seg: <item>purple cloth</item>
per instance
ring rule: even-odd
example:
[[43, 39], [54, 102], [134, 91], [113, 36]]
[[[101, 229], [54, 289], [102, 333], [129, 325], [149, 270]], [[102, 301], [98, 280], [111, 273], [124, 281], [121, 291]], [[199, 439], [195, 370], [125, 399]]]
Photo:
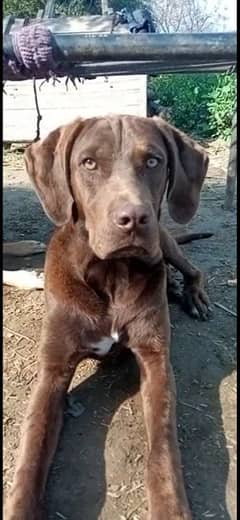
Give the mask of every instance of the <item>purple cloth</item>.
[[29, 76], [29, 71], [32, 77], [50, 78], [57, 71], [58, 65], [54, 58], [55, 43], [54, 38], [50, 30], [42, 24], [32, 24], [12, 33], [12, 43], [15, 56], [15, 60], [8, 59], [4, 67], [8, 69], [10, 68], [14, 75], [20, 74]]

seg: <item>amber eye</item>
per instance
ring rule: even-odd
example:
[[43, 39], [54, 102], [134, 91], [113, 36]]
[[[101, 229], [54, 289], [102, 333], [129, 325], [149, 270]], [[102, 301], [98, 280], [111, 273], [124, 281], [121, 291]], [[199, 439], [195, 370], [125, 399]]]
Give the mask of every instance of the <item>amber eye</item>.
[[157, 167], [157, 166], [159, 163], [159, 159], [155, 157], [149, 157], [146, 162], [147, 167], [149, 168], [153, 168]]
[[96, 169], [96, 163], [93, 159], [89, 158], [88, 158], [83, 161], [83, 165], [87, 168], [85, 169], [92, 170]]

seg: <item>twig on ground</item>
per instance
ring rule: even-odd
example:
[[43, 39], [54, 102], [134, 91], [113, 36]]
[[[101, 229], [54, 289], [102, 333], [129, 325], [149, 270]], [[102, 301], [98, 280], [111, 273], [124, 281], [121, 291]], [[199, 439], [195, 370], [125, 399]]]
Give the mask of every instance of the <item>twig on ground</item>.
[[200, 408], [190, 404], [183, 401], [178, 400], [180, 401], [179, 402], [180, 404], [195, 410], [200, 412], [204, 411]]
[[237, 314], [233, 311], [221, 304], [217, 302], [214, 302], [214, 304], [217, 308], [218, 307], [226, 312], [231, 315], [235, 317], [237, 317]]
[[21, 373], [23, 375], [30, 367], [34, 366], [37, 362], [37, 360], [32, 360], [34, 361], [31, 361], [28, 365], [24, 367]]
[[57, 516], [63, 520], [67, 520], [67, 517], [62, 514], [61, 513], [57, 511], [55, 514], [57, 515], [55, 516]]
[[130, 519], [135, 512], [146, 502], [146, 499], [145, 499], [141, 501], [138, 505], [134, 506], [134, 508], [127, 514], [126, 519], [126, 520], [130, 520]]
[[25, 339], [34, 343], [35, 345], [36, 341], [31, 338], [27, 336], [17, 332], [10, 328], [4, 325], [3, 324], [3, 328], [6, 330], [10, 333], [19, 337], [23, 339]]

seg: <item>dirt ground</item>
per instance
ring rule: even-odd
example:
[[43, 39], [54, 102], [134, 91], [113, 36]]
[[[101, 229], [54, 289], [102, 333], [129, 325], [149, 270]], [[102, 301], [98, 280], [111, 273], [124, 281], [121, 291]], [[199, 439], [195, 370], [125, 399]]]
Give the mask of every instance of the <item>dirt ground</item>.
[[[186, 253], [207, 275], [209, 293], [214, 309], [213, 318], [207, 322], [192, 321], [175, 303], [170, 305], [172, 332], [171, 356], [177, 383], [179, 439], [187, 491], [194, 519], [236, 520], [236, 317], [225, 309], [236, 312], [236, 289], [228, 286], [227, 281], [236, 277], [236, 212], [224, 212], [223, 207], [228, 150], [220, 141], [207, 145], [211, 160], [198, 215], [185, 229], [197, 231], [214, 231], [214, 238], [184, 246]], [[133, 359], [117, 366], [89, 361], [79, 366], [72, 385], [72, 395], [82, 406], [82, 413], [77, 419], [66, 412], [64, 427], [49, 479], [47, 493], [49, 520], [144, 520], [146, 516], [146, 502], [144, 486], [144, 468], [146, 443], [139, 389], [138, 371]], [[42, 291], [21, 291], [4, 287], [4, 493], [9, 491], [20, 432], [20, 426], [36, 375], [36, 358], [42, 318], [44, 311], [44, 296]], [[4, 151], [4, 240], [33, 239], [47, 242], [52, 228], [44, 214], [24, 172], [21, 153]], [[5, 268], [15, 269], [21, 267], [42, 266], [43, 258], [38, 256], [17, 261], [4, 260]], [[171, 228], [175, 231], [178, 227], [169, 222]], [[222, 304], [226, 309], [218, 307], [214, 303]]]

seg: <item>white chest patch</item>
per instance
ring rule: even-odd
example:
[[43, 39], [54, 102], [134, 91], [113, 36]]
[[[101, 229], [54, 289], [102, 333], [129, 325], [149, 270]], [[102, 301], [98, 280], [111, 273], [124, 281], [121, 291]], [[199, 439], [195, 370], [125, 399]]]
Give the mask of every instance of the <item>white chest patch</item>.
[[90, 345], [94, 353], [100, 356], [103, 356], [107, 354], [110, 350], [113, 344], [119, 341], [119, 337], [118, 333], [114, 332], [116, 333], [112, 333], [111, 337], [104, 337], [98, 342]]

